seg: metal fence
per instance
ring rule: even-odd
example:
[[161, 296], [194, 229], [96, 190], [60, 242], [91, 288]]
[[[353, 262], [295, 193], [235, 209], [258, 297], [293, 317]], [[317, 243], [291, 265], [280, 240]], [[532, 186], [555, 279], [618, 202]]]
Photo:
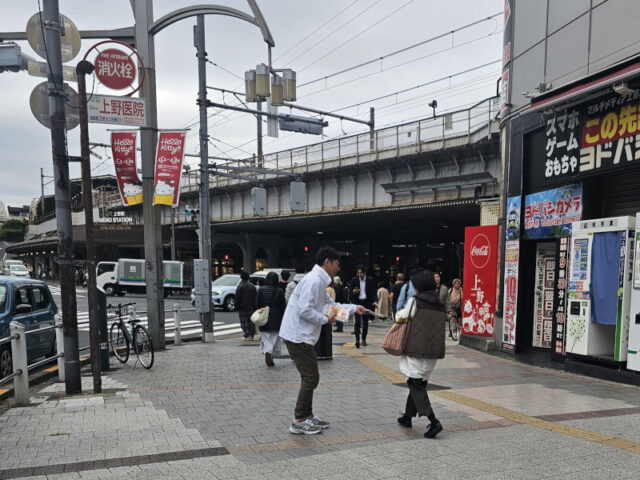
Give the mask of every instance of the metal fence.
[[[10, 327], [10, 336], [0, 340], [0, 346], [11, 342], [11, 350], [13, 365], [13, 372], [0, 380], [0, 385], [7, 383], [12, 380], [14, 385], [14, 393], [16, 405], [21, 406], [29, 405], [29, 372], [53, 361], [57, 359], [58, 365], [58, 374], [60, 381], [64, 381], [64, 346], [62, 332], [62, 324], [58, 322], [51, 326], [33, 330], [27, 330], [23, 324], [12, 320]], [[41, 334], [55, 329], [56, 339], [57, 354], [32, 364], [28, 365], [27, 346], [27, 336]]]

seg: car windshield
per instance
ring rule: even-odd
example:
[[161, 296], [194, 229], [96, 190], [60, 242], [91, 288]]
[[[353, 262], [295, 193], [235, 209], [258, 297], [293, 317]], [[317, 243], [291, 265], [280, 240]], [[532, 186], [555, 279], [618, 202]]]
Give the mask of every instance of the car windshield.
[[22, 265], [11, 265], [10, 268], [11, 271], [22, 271], [20, 272], [28, 271], [26, 267]]
[[5, 285], [0, 285], [0, 312], [4, 312], [6, 306], [7, 300], [7, 286]]
[[212, 286], [227, 287], [232, 286], [236, 286], [241, 277], [234, 275], [224, 275], [212, 282]]

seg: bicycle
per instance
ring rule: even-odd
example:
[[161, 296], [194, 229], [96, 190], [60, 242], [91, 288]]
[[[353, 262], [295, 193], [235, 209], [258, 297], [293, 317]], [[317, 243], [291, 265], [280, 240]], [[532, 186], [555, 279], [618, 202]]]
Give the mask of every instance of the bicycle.
[[461, 329], [459, 324], [457, 312], [452, 311], [447, 313], [448, 319], [449, 334], [454, 341], [458, 341], [460, 334]]
[[136, 319], [131, 319], [126, 322], [131, 325], [131, 332], [127, 327], [123, 318], [124, 315], [129, 315], [128, 308], [136, 303], [130, 303], [126, 304], [118, 304], [117, 307], [110, 305], [107, 307], [110, 312], [117, 314], [117, 321], [111, 324], [109, 335], [109, 341], [115, 357], [122, 363], [127, 363], [131, 348], [137, 357], [137, 361], [146, 369], [150, 369], [154, 361], [154, 350], [152, 340], [146, 328], [138, 323], [141, 321]]

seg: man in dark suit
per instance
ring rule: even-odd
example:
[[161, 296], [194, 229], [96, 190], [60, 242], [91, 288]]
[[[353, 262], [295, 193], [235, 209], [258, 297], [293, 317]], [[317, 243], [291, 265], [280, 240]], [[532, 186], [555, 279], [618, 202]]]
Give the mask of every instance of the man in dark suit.
[[[351, 281], [349, 285], [349, 293], [352, 303], [363, 306], [369, 310], [373, 310], [377, 303], [377, 298], [375, 282], [373, 278], [366, 275], [366, 268], [362, 265], [357, 266], [356, 276]], [[366, 338], [368, 331], [368, 324], [370, 315], [365, 314], [361, 315], [355, 314], [355, 326], [354, 331], [356, 339], [355, 345], [358, 349], [360, 346], [360, 333], [362, 329], [362, 345], [367, 346]]]

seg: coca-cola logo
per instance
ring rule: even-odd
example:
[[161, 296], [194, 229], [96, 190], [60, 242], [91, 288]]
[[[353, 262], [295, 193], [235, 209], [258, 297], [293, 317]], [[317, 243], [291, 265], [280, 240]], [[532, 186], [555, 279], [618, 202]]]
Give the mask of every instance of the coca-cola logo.
[[483, 234], [477, 234], [473, 239], [470, 246], [470, 259], [473, 266], [479, 269], [485, 267], [489, 261], [491, 250], [491, 246], [488, 237]]

